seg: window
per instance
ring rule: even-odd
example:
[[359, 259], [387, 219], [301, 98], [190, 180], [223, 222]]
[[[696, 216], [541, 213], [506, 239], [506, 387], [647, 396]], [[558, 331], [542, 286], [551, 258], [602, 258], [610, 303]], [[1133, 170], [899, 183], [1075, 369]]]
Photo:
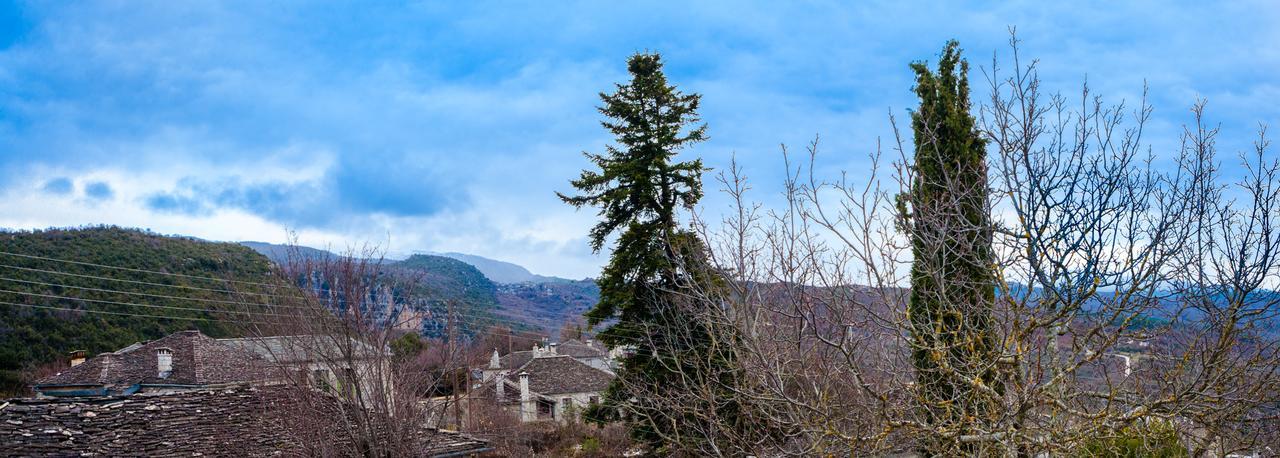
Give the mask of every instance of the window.
[[331, 388], [329, 371], [325, 369], [315, 369], [312, 373], [313, 377], [312, 378], [314, 386], [321, 390], [327, 391]]
[[340, 383], [341, 389], [344, 395], [349, 396], [353, 396], [355, 392], [356, 375], [353, 369], [349, 367], [342, 367], [342, 377], [339, 383]]

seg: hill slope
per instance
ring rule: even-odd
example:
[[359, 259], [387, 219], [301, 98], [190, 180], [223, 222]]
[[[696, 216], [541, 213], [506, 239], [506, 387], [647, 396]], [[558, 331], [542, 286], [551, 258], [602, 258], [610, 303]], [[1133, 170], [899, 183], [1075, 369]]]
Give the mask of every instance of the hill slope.
[[492, 313], [498, 306], [496, 285], [472, 265], [450, 258], [428, 255], [414, 255], [405, 260], [389, 263], [387, 268], [407, 270], [421, 281], [421, 289], [418, 293], [418, 298], [426, 300], [419, 310], [429, 313], [421, 326], [423, 334], [434, 337], [442, 337], [447, 330], [449, 308], [451, 304], [462, 335], [473, 335], [498, 321]]
[[596, 283], [592, 280], [510, 284], [499, 285], [497, 297], [499, 308], [498, 314], [510, 320], [519, 320], [546, 331], [550, 336], [555, 336], [563, 324], [579, 318], [599, 301], [600, 291]]
[[[269, 260], [244, 246], [228, 243], [216, 243], [112, 227], [85, 228], [0, 233], [0, 253], [0, 272], [0, 308], [0, 393], [11, 394], [24, 389], [23, 374], [65, 357], [67, 351], [85, 350], [92, 354], [115, 350], [138, 341], [155, 339], [177, 331], [194, 328], [214, 337], [233, 335], [235, 323], [217, 320], [226, 316], [215, 312], [233, 306], [207, 300], [235, 301], [232, 295], [209, 290], [226, 289], [228, 283], [192, 277], [227, 278], [244, 281], [263, 281], [269, 270]], [[13, 254], [89, 263], [160, 272], [151, 273], [17, 256]], [[63, 308], [71, 311], [36, 308], [30, 306]], [[141, 296], [130, 292], [171, 297]], [[84, 310], [122, 314], [91, 313]], [[161, 273], [188, 275], [192, 278]]]
[[[537, 275], [518, 265], [462, 253], [446, 253], [437, 255], [417, 254], [401, 261], [387, 261], [384, 268], [409, 270], [421, 279], [423, 289], [417, 296], [424, 301], [417, 309], [423, 313], [421, 330], [426, 336], [439, 337], [443, 335], [448, 321], [448, 302], [453, 301], [462, 334], [473, 335], [492, 325], [501, 325], [515, 329], [545, 331], [553, 336], [564, 323], [578, 318], [599, 300], [599, 290], [593, 280], [577, 281]], [[286, 262], [289, 255], [318, 258], [336, 255], [327, 251], [306, 247], [293, 247], [256, 242], [241, 242], [277, 262]]]

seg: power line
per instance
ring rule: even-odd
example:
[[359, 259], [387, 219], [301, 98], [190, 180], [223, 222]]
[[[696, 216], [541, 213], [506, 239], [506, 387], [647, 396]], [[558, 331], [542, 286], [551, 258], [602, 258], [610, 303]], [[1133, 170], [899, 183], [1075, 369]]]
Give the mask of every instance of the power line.
[[16, 303], [4, 301], [0, 301], [0, 305], [6, 305], [41, 309], [111, 315], [178, 320], [196, 321], [219, 322], [237, 323], [244, 324], [271, 324], [269, 323], [233, 320], [227, 320], [199, 317], [179, 317], [163, 315], [154, 315], [107, 311], [87, 309], [82, 309], [58, 307], [42, 305]]
[[0, 268], [9, 268], [26, 271], [50, 274], [111, 281], [151, 286], [166, 287], [230, 294], [239, 294], [254, 295], [268, 297], [291, 298], [299, 298], [298, 296], [282, 295], [263, 293], [244, 292], [232, 290], [199, 287], [186, 285], [175, 285], [107, 277], [50, 270], [0, 264]]
[[[54, 299], [140, 307], [210, 313], [224, 313], [264, 317], [296, 318], [303, 315], [294, 315], [264, 312], [255, 312], [219, 309], [171, 306], [115, 301], [29, 292], [24, 292], [0, 289], [0, 293], [34, 296]], [[455, 310], [455, 314], [469, 317], [476, 321], [504, 322], [512, 324], [525, 324], [512, 320], [494, 316], [486, 316], [475, 313], [466, 313]], [[281, 307], [276, 305], [221, 301], [225, 303], [262, 307]], [[78, 288], [74, 286], [30, 281], [16, 280], [22, 282], [54, 286]], [[93, 288], [86, 288], [95, 291], [128, 294], [146, 294]], [[333, 311], [327, 308], [290, 307], [300, 309]], [[174, 296], [160, 296], [162, 297], [180, 300], [191, 299]], [[0, 277], [0, 280], [14, 280]]]
[[50, 261], [105, 268], [126, 271], [162, 275], [175, 276], [185, 278], [196, 279], [262, 286], [275, 286], [268, 283], [264, 283], [211, 277], [183, 274], [117, 266], [79, 261], [16, 253], [0, 251], [0, 255], [5, 255], [24, 258]]
[[0, 289], [0, 293], [34, 296], [54, 299], [78, 301], [127, 306], [163, 309], [201, 312], [210, 313], [226, 313], [247, 315], [270, 316], [286, 317], [290, 315], [286, 315], [243, 311], [212, 309], [196, 308], [134, 303], [74, 297], [63, 296], [30, 292], [23, 292]]
[[0, 281], [5, 281], [46, 286], [58, 288], [66, 288], [99, 292], [141, 296], [148, 297], [178, 300], [215, 303], [234, 305], [259, 306], [281, 308], [311, 308], [303, 306], [294, 306], [264, 303], [253, 303], [224, 300], [167, 295], [89, 287], [27, 280], [4, 277], [0, 277]]
[[[91, 279], [111, 281], [133, 284], [232, 294], [245, 294], [268, 297], [300, 299], [300, 296], [259, 293], [248, 293], [225, 289], [207, 288], [185, 285], [176, 285], [51, 270], [0, 264], [0, 268], [9, 268], [26, 271]], [[211, 299], [175, 296], [58, 284], [0, 277], [0, 280], [67, 288], [169, 299], [241, 305], [308, 309], [312, 307], [251, 303]], [[454, 311], [455, 314], [469, 317], [478, 324], [484, 323], [513, 325], [519, 327], [531, 324], [514, 319], [519, 318], [531, 321], [542, 321], [554, 318], [507, 312], [500, 314], [495, 311], [483, 315], [478, 312]], [[25, 255], [0, 251], [0, 254], [36, 259], [136, 272], [220, 281], [224, 280], [211, 277], [203, 277], [114, 266], [30, 255]], [[202, 309], [140, 304], [8, 291], [14, 294], [29, 294], [66, 300], [77, 300], [124, 305], [217, 313], [226, 313], [226, 310]], [[273, 286], [279, 286], [253, 282], [238, 282], [240, 283]], [[277, 314], [271, 315], [258, 313], [263, 316], [291, 316]], [[500, 315], [514, 315], [515, 318], [508, 318]], [[311, 292], [320, 292], [324, 290], [312, 289]], [[511, 335], [515, 337], [526, 337], [517, 335]]]
[[[44, 273], [144, 285], [233, 294], [245, 294], [269, 297], [297, 299], [304, 299], [300, 296], [262, 293], [254, 293], [231, 290], [181, 285], [175, 285], [67, 272], [1, 264], [1, 267]], [[156, 271], [40, 256], [0, 251], [0, 255], [7, 255], [26, 258], [45, 260], [112, 269], [135, 272], [219, 281], [227, 281], [239, 283], [275, 287], [280, 285], [215, 278]], [[60, 286], [78, 289], [129, 294], [161, 298], [243, 305], [264, 305], [253, 303], [162, 295], [66, 285], [61, 285], [25, 280], [9, 279], [7, 280], [51, 286]], [[518, 315], [519, 318], [539, 321], [545, 319], [528, 315]], [[325, 290], [314, 288], [309, 290], [319, 294]], [[476, 315], [476, 319], [494, 319], [490, 317]], [[513, 324], [528, 324], [507, 320]], [[273, 305], [277, 307], [292, 307], [284, 305]]]
[[[88, 287], [0, 277], [0, 281], [6, 281], [47, 286], [57, 288], [66, 288], [106, 293], [142, 296], [175, 300], [207, 302], [243, 306], [273, 308], [285, 308], [309, 310], [314, 310], [319, 307], [281, 305], [268, 303], [257, 303], [210, 299], [154, 294], [138, 292]], [[455, 314], [469, 317], [478, 321], [494, 321], [501, 320], [514, 324], [524, 324], [509, 318], [494, 316], [483, 315], [479, 312], [472, 312], [454, 311]], [[74, 297], [61, 297], [70, 300], [98, 301], [93, 299]], [[197, 309], [208, 312], [220, 312], [224, 309]], [[527, 315], [522, 315], [517, 317], [534, 320], [539, 318]], [[34, 293], [7, 291], [16, 294], [30, 294], [41, 295]], [[326, 300], [322, 298], [316, 299], [322, 302]], [[183, 308], [187, 310], [198, 310], [191, 308]]]
[[[179, 300], [186, 300], [248, 306], [262, 306], [282, 308], [311, 309], [313, 307], [270, 304], [176, 296], [118, 290], [114, 289], [86, 287], [80, 286], [0, 277], [0, 280], [4, 280], [30, 284], [86, 290], [108, 293], [113, 293]], [[478, 311], [455, 311], [456, 314], [470, 317], [475, 320], [488, 321], [502, 321], [510, 324], [521, 325], [528, 325], [515, 319], [523, 319], [533, 321], [540, 321], [550, 319], [545, 317], [536, 317], [528, 314], [507, 312], [506, 315], [514, 315], [516, 318], [507, 318], [496, 312], [491, 312], [491, 316], [482, 314]], [[38, 271], [82, 277], [129, 282], [134, 282], [129, 280], [53, 271], [46, 271], [42, 269], [33, 269]], [[318, 293], [325, 291], [318, 289], [311, 289], [307, 291]], [[325, 298], [317, 296], [313, 298], [324, 302]], [[293, 298], [301, 299], [301, 296], [287, 296]], [[0, 267], [15, 267], [11, 266], [0, 265]], [[174, 285], [160, 285], [164, 286], [176, 286]], [[428, 302], [440, 302], [439, 300]]]

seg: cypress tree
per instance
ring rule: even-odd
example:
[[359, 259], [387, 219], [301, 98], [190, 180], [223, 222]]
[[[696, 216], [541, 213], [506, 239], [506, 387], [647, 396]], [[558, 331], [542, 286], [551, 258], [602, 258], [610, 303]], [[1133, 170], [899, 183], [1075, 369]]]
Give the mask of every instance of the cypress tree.
[[682, 150], [706, 139], [706, 124], [699, 124], [699, 94], [684, 94], [666, 81], [659, 54], [639, 53], [628, 58], [629, 83], [617, 85], [613, 94], [601, 93], [603, 126], [615, 136], [616, 145], [607, 145], [604, 154], [584, 153], [599, 170], [585, 170], [571, 184], [582, 194], [573, 196], [557, 193], [562, 200], [576, 208], [598, 206], [601, 219], [589, 233], [591, 248], [598, 253], [612, 235], [616, 235], [610, 260], [597, 281], [601, 291], [600, 302], [585, 315], [592, 326], [614, 318], [616, 322], [597, 335], [602, 342], [612, 346], [632, 345], [634, 351], [624, 359], [617, 379], [605, 395], [604, 408], [589, 412], [598, 419], [618, 405], [627, 404], [632, 436], [658, 449], [662, 446], [659, 438], [678, 431], [660, 431], [683, 421], [655, 405], [625, 401], [677, 389], [672, 364], [680, 364], [680, 355], [691, 348], [673, 348], [674, 342], [687, 342], [688, 328], [674, 326], [673, 319], [678, 319], [671, 292], [688, 279], [681, 260], [704, 251], [701, 241], [692, 233], [679, 227], [676, 213], [681, 209], [691, 209], [702, 196], [701, 175], [705, 170], [700, 160], [676, 162], [674, 157]]
[[[985, 143], [970, 112], [968, 66], [956, 41], [949, 41], [945, 47], [935, 73], [923, 61], [910, 65], [917, 77], [914, 90], [921, 103], [911, 115], [914, 138], [914, 180], [906, 203], [910, 204], [908, 219], [913, 251], [908, 316], [912, 332], [912, 356], [916, 371], [919, 392], [932, 427], [956, 434], [980, 433], [998, 414], [1002, 390], [996, 369], [998, 351], [992, 314], [995, 293], [991, 223], [989, 214]], [[991, 446], [963, 446], [950, 440], [924, 444], [928, 454], [971, 454]]]

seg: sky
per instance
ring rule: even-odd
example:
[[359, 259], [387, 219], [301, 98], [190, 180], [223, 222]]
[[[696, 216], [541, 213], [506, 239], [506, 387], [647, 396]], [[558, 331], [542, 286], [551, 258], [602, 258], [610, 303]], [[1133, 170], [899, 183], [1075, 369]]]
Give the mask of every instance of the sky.
[[[753, 196], [767, 204], [778, 196], [785, 171], [780, 145], [796, 150], [820, 136], [818, 164], [822, 173], [864, 174], [877, 140], [891, 137], [889, 114], [903, 118], [913, 105], [911, 61], [933, 61], [948, 39], [958, 39], [970, 60], [977, 100], [993, 58], [1008, 58], [1009, 27], [1017, 29], [1022, 55], [1038, 59], [1045, 89], [1075, 95], [1084, 81], [1109, 102], [1135, 103], [1146, 83], [1154, 113], [1146, 136], [1156, 156], [1170, 156], [1195, 100], [1205, 98], [1209, 120], [1222, 127], [1218, 147], [1230, 154], [1248, 149], [1260, 124], [1280, 125], [1280, 3], [1276, 2], [808, 2], [269, 2], [0, 2], [0, 227], [11, 230], [109, 224], [224, 241], [298, 242], [332, 250], [374, 243], [393, 257], [418, 252], [464, 252], [521, 264], [536, 273], [576, 278], [595, 276], [609, 253], [592, 253], [585, 239], [596, 213], [571, 209], [555, 197], [588, 164], [581, 152], [601, 150], [611, 140], [599, 124], [598, 93], [626, 80], [625, 59], [634, 52], [660, 52], [670, 80], [686, 92], [700, 93], [710, 140], [681, 154], [721, 171], [735, 157], [753, 183]], [[727, 210], [727, 200], [708, 175], [703, 217]]]

